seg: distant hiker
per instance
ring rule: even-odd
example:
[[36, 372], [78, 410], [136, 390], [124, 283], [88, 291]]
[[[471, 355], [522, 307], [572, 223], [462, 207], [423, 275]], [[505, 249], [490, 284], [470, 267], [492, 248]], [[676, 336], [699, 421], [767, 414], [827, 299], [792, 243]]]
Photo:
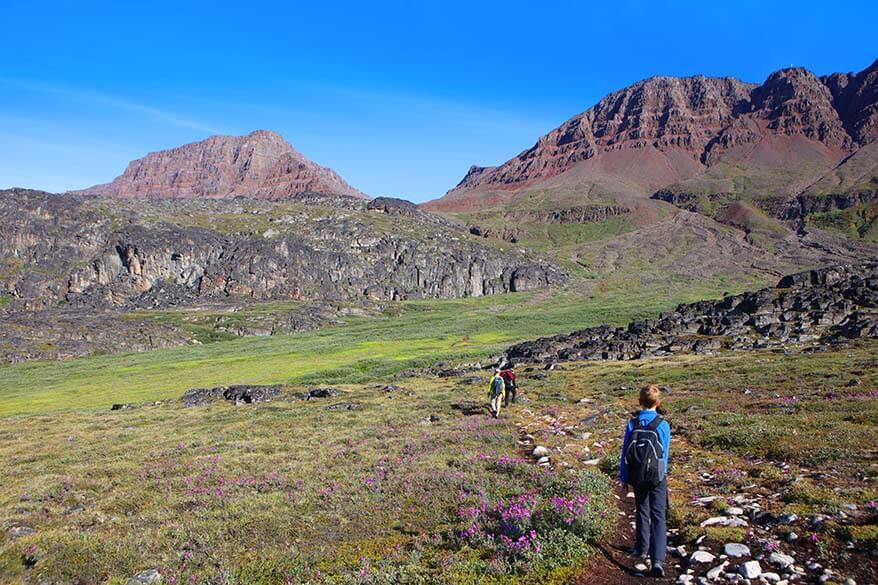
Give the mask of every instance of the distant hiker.
[[661, 404], [661, 391], [656, 385], [649, 385], [640, 391], [639, 402], [642, 409], [627, 423], [622, 448], [620, 474], [621, 481], [633, 488], [636, 504], [636, 543], [633, 554], [645, 562], [648, 553], [652, 563], [651, 575], [663, 578], [667, 541], [666, 515], [668, 502], [667, 473], [671, 433], [670, 426], [656, 410]]
[[489, 383], [489, 398], [491, 414], [496, 418], [499, 418], [500, 409], [503, 398], [505, 388], [505, 384], [499, 368], [496, 370]]
[[504, 397], [504, 406], [506, 407], [515, 402], [517, 386], [516, 381], [516, 375], [512, 367], [502, 370], [500, 374], [503, 379], [505, 388]]

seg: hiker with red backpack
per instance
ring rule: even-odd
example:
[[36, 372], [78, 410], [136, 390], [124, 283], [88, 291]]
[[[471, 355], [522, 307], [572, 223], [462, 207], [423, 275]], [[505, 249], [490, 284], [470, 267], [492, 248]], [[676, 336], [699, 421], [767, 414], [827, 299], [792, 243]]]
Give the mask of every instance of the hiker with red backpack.
[[502, 370], [500, 374], [503, 379], [505, 388], [504, 397], [504, 406], [507, 407], [516, 400], [517, 388], [516, 375], [513, 368], [511, 366], [503, 370]]
[[649, 385], [641, 390], [639, 398], [641, 409], [627, 424], [623, 441], [620, 469], [620, 478], [623, 484], [629, 485], [633, 488], [636, 504], [636, 543], [633, 553], [644, 565], [648, 555], [651, 562], [651, 575], [663, 578], [667, 544], [667, 529], [666, 520], [668, 499], [667, 476], [671, 431], [670, 426], [657, 411], [661, 404], [661, 391], [656, 385]]

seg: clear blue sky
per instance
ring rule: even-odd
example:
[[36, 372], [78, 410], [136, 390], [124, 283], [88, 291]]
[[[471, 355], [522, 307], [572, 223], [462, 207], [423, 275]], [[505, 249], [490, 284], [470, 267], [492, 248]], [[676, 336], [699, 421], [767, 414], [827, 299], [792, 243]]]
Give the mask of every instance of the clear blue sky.
[[4, 0], [0, 20], [0, 188], [16, 185], [60, 191], [108, 181], [123, 171], [128, 161], [149, 152], [201, 139], [213, 133], [242, 134], [261, 127], [278, 131], [307, 156], [340, 172], [350, 183], [372, 195], [391, 195], [422, 201], [442, 194], [461, 178], [470, 164], [498, 164], [530, 146], [541, 135], [612, 91], [651, 75], [730, 75], [758, 83], [777, 68], [800, 64], [819, 74], [863, 69], [878, 57], [878, 2], [676, 2], [480, 2], [223, 2], [117, 2]]

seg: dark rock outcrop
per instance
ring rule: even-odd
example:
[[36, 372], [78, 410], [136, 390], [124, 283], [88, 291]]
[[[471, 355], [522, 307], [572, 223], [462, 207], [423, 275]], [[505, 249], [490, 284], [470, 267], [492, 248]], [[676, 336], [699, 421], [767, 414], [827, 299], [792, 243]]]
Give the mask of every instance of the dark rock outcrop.
[[41, 308], [62, 301], [75, 306], [104, 306], [146, 308], [182, 305], [208, 299], [241, 298], [257, 300], [317, 300], [364, 299], [383, 300], [477, 296], [524, 290], [563, 282], [567, 278], [559, 269], [519, 250], [503, 251], [469, 236], [463, 227], [438, 218], [430, 225], [421, 217], [432, 215], [418, 209], [415, 216], [397, 215], [391, 225], [371, 223], [366, 201], [349, 200], [346, 208], [289, 203], [280, 206], [255, 200], [112, 200], [63, 196], [23, 190], [0, 191], [0, 292], [11, 294], [20, 308]]
[[278, 385], [261, 386], [257, 385], [234, 385], [226, 387], [218, 387], [207, 389], [192, 389], [186, 392], [182, 397], [184, 407], [200, 406], [214, 402], [224, 400], [238, 404], [246, 404], [270, 401], [280, 395], [282, 386]]
[[784, 277], [776, 287], [710, 301], [681, 305], [673, 312], [661, 315], [657, 318], [633, 322], [625, 329], [605, 325], [562, 335], [542, 338], [512, 346], [506, 351], [507, 358], [511, 363], [589, 360], [628, 360], [686, 352], [705, 353], [726, 349], [747, 349], [825, 344], [866, 337], [878, 337], [878, 262], [859, 265], [845, 265], [804, 272]]

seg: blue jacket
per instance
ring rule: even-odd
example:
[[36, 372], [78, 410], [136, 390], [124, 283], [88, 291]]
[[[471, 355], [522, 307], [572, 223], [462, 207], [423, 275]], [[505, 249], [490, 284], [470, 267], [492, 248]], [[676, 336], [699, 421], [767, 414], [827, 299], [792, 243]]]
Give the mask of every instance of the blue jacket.
[[[663, 460], [665, 475], [667, 475], [671, 435], [670, 426], [666, 420], [663, 420], [656, 429], [663, 448]], [[625, 455], [627, 449], [629, 438], [633, 430], [633, 423], [629, 420], [625, 431], [622, 449], [620, 469], [620, 480], [624, 483], [628, 483]], [[653, 410], [643, 410], [638, 413], [638, 419], [641, 425], [648, 425], [659, 414]]]

